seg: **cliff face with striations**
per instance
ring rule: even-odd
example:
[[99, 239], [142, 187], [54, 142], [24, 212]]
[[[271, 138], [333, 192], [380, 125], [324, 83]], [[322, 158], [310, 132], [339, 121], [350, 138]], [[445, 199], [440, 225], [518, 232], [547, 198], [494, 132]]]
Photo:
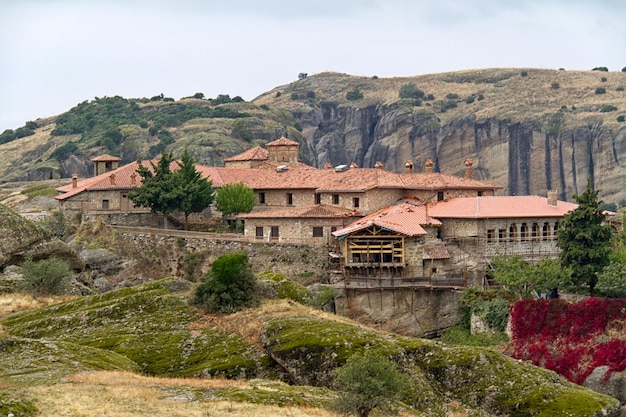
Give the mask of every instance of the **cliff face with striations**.
[[474, 178], [498, 183], [504, 186], [503, 193], [512, 195], [545, 194], [548, 189], [558, 189], [560, 199], [568, 200], [573, 194], [583, 192], [590, 177], [596, 189], [602, 189], [602, 198], [608, 202], [619, 202], [626, 199], [626, 189], [622, 187], [626, 174], [623, 164], [626, 160], [626, 125], [616, 130], [599, 122], [554, 132], [547, 131], [538, 123], [532, 120], [515, 122], [494, 118], [479, 120], [472, 114], [441, 124], [435, 114], [416, 113], [404, 111], [396, 106], [382, 106], [359, 108], [326, 104], [319, 109], [314, 109], [298, 118], [301, 124], [310, 128], [303, 145], [305, 158], [315, 165], [320, 167], [329, 162], [333, 165], [355, 162], [362, 167], [372, 167], [376, 161], [384, 161], [385, 169], [402, 172], [406, 160], [412, 160], [418, 170], [428, 158], [435, 162], [435, 170], [456, 175], [463, 175], [465, 157], [474, 159]]

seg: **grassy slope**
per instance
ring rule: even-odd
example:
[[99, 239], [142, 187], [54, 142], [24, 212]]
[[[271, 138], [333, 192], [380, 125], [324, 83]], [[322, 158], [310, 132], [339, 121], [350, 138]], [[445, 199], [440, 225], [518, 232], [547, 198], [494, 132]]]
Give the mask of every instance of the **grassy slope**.
[[[0, 346], [4, 352], [0, 357], [0, 412], [18, 411], [32, 416], [36, 407], [44, 415], [173, 415], [204, 415], [226, 409], [232, 416], [273, 415], [316, 416], [333, 416], [327, 406], [336, 394], [322, 386], [330, 383], [329, 372], [359, 349], [377, 349], [393, 358], [414, 380], [406, 395], [407, 415], [465, 415], [478, 415], [511, 413], [515, 415], [598, 415], [601, 409], [616, 410], [617, 401], [570, 384], [555, 374], [507, 358], [494, 351], [475, 348], [449, 347], [433, 341], [385, 335], [344, 318], [326, 314], [289, 301], [267, 302], [260, 308], [225, 316], [200, 316], [186, 305], [186, 295], [190, 290], [188, 283], [178, 279], [167, 279], [135, 287], [10, 314], [1, 319]], [[246, 380], [198, 379], [193, 376], [245, 376]], [[287, 385], [275, 380], [279, 374], [299, 385]], [[3, 311], [20, 308], [14, 304]]]

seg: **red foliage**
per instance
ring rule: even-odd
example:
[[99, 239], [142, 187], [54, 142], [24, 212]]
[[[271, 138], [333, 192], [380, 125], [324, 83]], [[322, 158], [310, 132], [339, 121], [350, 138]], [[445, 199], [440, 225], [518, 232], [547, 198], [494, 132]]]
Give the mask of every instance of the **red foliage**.
[[582, 383], [595, 367], [605, 365], [609, 367], [607, 377], [614, 371], [620, 371], [626, 369], [626, 341], [619, 338], [611, 338], [607, 333], [607, 326], [611, 323], [623, 323], [626, 318], [626, 299], [589, 298], [577, 303], [570, 303], [561, 299], [553, 300], [522, 300], [513, 305], [511, 311], [512, 338], [507, 350], [508, 354], [515, 358], [531, 361], [533, 364], [553, 370], [576, 383]]

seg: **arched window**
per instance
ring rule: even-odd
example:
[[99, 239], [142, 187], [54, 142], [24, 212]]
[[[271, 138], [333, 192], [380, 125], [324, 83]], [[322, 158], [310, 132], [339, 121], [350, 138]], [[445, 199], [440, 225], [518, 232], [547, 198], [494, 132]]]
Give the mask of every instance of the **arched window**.
[[514, 223], [510, 225], [509, 230], [509, 241], [516, 241], [517, 239], [517, 228], [515, 224]]
[[528, 228], [526, 223], [522, 223], [521, 228], [521, 241], [527, 241], [528, 239]]
[[539, 240], [540, 236], [540, 231], [539, 226], [537, 223], [533, 223], [532, 226], [532, 232], [531, 237], [532, 235], [532, 240], [535, 241]]
[[542, 240], [548, 240], [550, 236], [550, 226], [548, 222], [544, 223], [542, 231]]
[[555, 221], [553, 232], [553, 239], [557, 239], [557, 234], [560, 224], [558, 221], [556, 223]]

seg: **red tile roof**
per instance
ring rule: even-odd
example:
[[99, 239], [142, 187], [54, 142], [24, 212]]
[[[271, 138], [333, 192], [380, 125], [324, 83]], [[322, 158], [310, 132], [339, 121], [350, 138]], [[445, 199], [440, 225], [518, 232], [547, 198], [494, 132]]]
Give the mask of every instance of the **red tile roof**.
[[340, 207], [324, 205], [319, 205], [315, 206], [294, 208], [286, 208], [273, 210], [257, 211], [239, 215], [238, 218], [248, 219], [255, 218], [336, 218], [359, 217], [363, 215], [357, 211]]
[[121, 158], [115, 156], [107, 155], [109, 154], [106, 154], [102, 155], [92, 158], [91, 161], [96, 162], [102, 162], [117, 161], [121, 161]]
[[276, 146], [295, 145], [299, 145], [299, 143], [289, 139], [285, 137], [281, 137], [280, 139], [267, 143], [266, 146]]
[[563, 201], [558, 201], [556, 206], [548, 205], [548, 198], [537, 196], [488, 196], [484, 197], [453, 198], [434, 203], [429, 204], [429, 214], [434, 217], [439, 218], [508, 218], [541, 217], [562, 217], [570, 211], [575, 209], [579, 205]]
[[360, 219], [346, 227], [331, 233], [338, 238], [370, 227], [375, 225], [381, 228], [385, 229], [409, 236], [419, 236], [427, 233], [422, 226], [441, 226], [441, 221], [430, 217], [426, 206], [413, 199], [403, 199], [393, 205], [386, 207]]
[[269, 154], [268, 150], [260, 147], [261, 146], [256, 146], [241, 153], [227, 158], [224, 158], [224, 162], [247, 161], [260, 161], [267, 160]]
[[432, 246], [428, 246], [424, 247], [423, 252], [422, 259], [450, 259], [451, 256], [447, 249], [445, 245], [434, 245]]

